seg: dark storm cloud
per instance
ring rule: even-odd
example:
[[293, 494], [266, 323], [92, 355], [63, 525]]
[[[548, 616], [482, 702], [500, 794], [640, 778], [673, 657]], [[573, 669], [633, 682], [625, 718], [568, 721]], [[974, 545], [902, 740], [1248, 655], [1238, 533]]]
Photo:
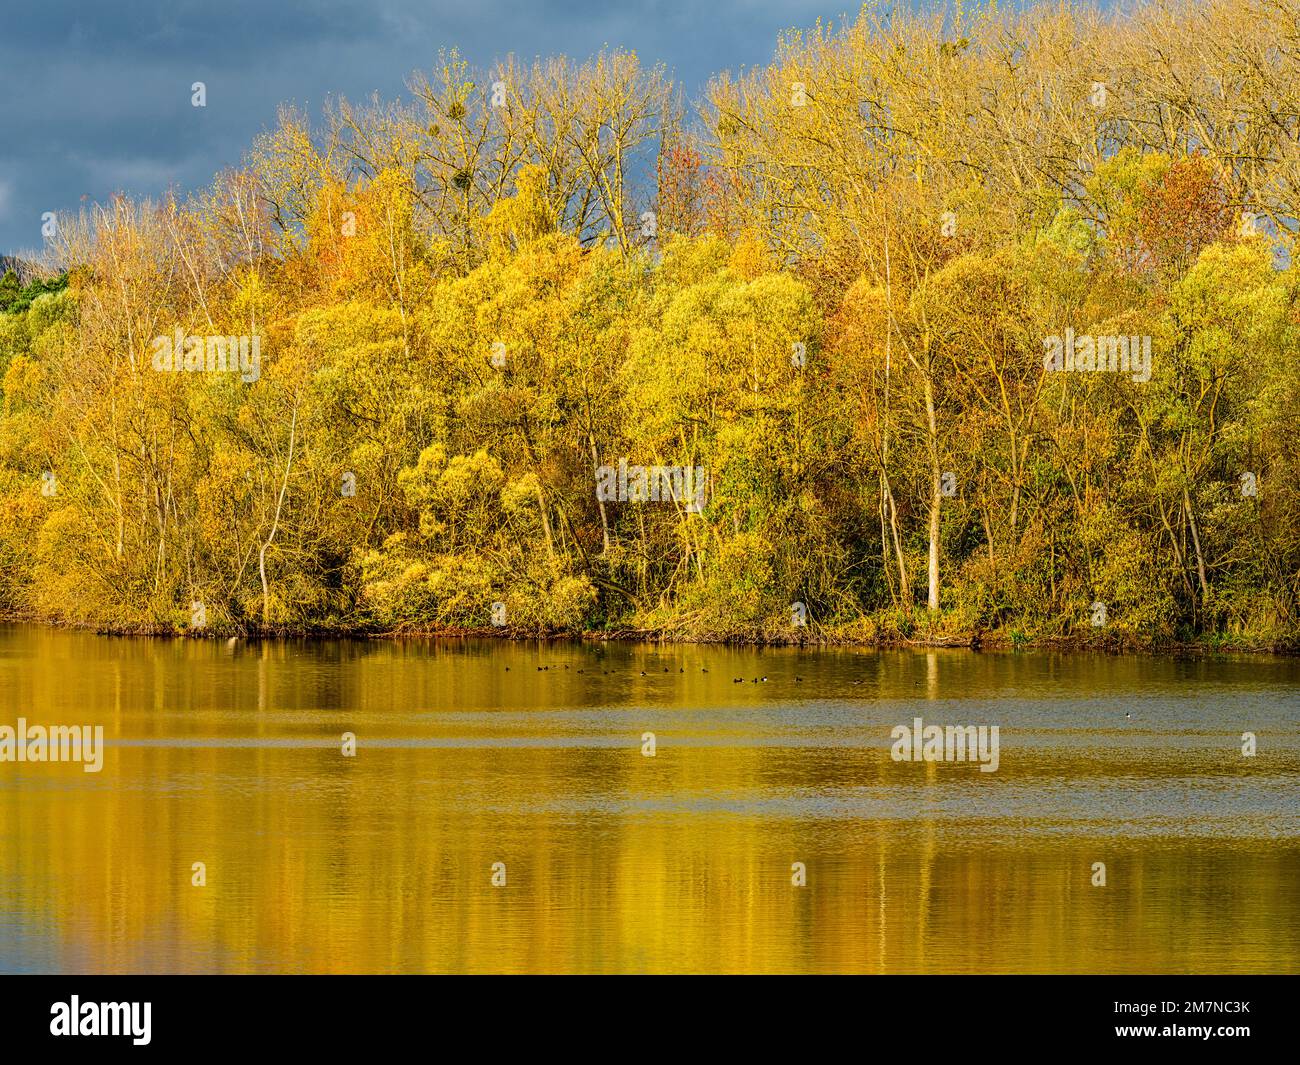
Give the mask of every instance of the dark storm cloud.
[[207, 49], [220, 42], [255, 51], [272, 49], [276, 41], [289, 37], [305, 42], [329, 40], [356, 33], [359, 27], [354, 6], [330, 0], [169, 0], [119, 0], [113, 3], [97, 3], [84, 0], [49, 0], [6, 15], [4, 44], [20, 49], [36, 49], [46, 54], [66, 49], [77, 55], [111, 48], [121, 57], [156, 58], [158, 49]]
[[[716, 72], [768, 61], [780, 29], [838, 17], [853, 5], [794, 0], [784, 3], [663, 0], [621, 6], [584, 0], [544, 0], [534, 3], [383, 0], [363, 5], [327, 0], [132, 0], [109, 4], [55, 0], [18, 6], [0, 17], [0, 253], [38, 247], [43, 211], [72, 211], [120, 191], [139, 196], [201, 188], [222, 168], [238, 164], [256, 134], [274, 123], [280, 103], [295, 103], [317, 116], [327, 96], [401, 95], [410, 72], [431, 67], [440, 48], [457, 46], [471, 63], [483, 66], [512, 52], [523, 59], [561, 53], [582, 59], [607, 45], [635, 49], [646, 64], [664, 62], [690, 93]], [[192, 108], [189, 89], [196, 80], [207, 84], [208, 107]]]

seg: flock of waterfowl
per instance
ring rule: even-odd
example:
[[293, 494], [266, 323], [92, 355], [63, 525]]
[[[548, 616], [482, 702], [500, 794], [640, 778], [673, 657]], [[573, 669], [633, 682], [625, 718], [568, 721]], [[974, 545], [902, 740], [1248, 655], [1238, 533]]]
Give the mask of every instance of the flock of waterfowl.
[[[769, 680], [767, 676], [751, 678], [751, 683], [765, 683]], [[536, 666], [537, 672], [549, 671], [551, 666]], [[740, 677], [733, 678], [733, 683], [743, 683], [745, 679]], [[638, 675], [645, 677], [650, 675], [646, 670], [640, 670]], [[797, 683], [802, 682], [804, 678], [796, 675], [794, 679]], [[584, 668], [573, 671], [577, 674], [585, 674]], [[663, 667], [663, 673], [671, 673], [669, 667]], [[702, 666], [700, 672], [706, 674], [710, 671]], [[602, 675], [610, 675], [611, 670], [603, 670]], [[684, 674], [686, 670], [682, 667], [677, 671]], [[505, 666], [505, 672], [510, 672], [510, 666]], [[567, 665], [563, 665], [564, 671], [571, 668]]]

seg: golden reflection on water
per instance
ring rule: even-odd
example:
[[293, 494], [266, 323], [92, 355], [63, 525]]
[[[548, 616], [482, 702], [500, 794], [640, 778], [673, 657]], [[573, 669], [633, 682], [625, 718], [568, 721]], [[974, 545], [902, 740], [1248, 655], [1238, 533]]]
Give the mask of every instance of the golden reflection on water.
[[[1277, 658], [1202, 662], [1082, 656], [812, 652], [630, 646], [406, 643], [240, 644], [116, 640], [14, 627], [0, 630], [0, 722], [101, 723], [113, 744], [98, 775], [71, 765], [0, 764], [0, 968], [6, 971], [455, 972], [1295, 972], [1300, 955], [1299, 663]], [[891, 762], [888, 731], [916, 715], [936, 723], [1001, 725], [1000, 770], [982, 775], [974, 765]], [[1240, 732], [1259, 734], [1257, 758], [1241, 757]], [[357, 733], [357, 757], [340, 755], [342, 732]], [[1107, 887], [1091, 886], [1093, 862], [1106, 863]], [[193, 862], [206, 863], [207, 886], [191, 886]], [[806, 863], [807, 887], [792, 885], [792, 862]], [[506, 886], [491, 885], [493, 862], [506, 865]], [[656, 756], [641, 755], [644, 732], [655, 732]]]

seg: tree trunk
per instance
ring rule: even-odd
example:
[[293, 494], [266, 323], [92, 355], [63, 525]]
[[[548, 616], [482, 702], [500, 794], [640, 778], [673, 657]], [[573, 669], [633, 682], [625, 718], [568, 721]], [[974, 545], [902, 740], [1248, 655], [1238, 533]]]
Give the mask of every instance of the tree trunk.
[[296, 441], [296, 422], [299, 402], [296, 394], [293, 409], [288, 454], [271, 530], [259, 553], [259, 569], [263, 598], [262, 624], [264, 629], [268, 626], [269, 614], [269, 586], [266, 571], [265, 558], [277, 532], [287, 488], [287, 484], [292, 465]]
[[[602, 527], [603, 541], [603, 553], [607, 554], [610, 547], [610, 536], [605, 505], [597, 490], [596, 495]], [[598, 480], [599, 474], [598, 469], [599, 465], [597, 447], [593, 436], [589, 435], [589, 439], [593, 464], [593, 474]]]
[[932, 478], [929, 511], [928, 606], [929, 611], [937, 611], [939, 607], [939, 556], [940, 512], [942, 497], [942, 472], [939, 467], [936, 418], [932, 377], [927, 373], [925, 379], [925, 393]]

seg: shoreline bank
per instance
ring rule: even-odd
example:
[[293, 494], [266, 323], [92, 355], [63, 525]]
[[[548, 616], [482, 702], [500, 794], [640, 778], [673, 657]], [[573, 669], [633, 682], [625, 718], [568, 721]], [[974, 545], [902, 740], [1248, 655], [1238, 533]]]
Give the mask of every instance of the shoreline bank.
[[240, 626], [209, 626], [199, 630], [166, 625], [108, 626], [11, 615], [0, 615], [0, 625], [24, 625], [86, 633], [107, 637], [261, 641], [266, 640], [437, 640], [496, 639], [512, 642], [581, 643], [629, 643], [812, 649], [855, 648], [882, 650], [920, 650], [963, 649], [978, 652], [1043, 651], [1182, 656], [1233, 654], [1300, 656], [1300, 648], [1283, 641], [1271, 643], [1210, 637], [1192, 641], [1138, 639], [1122, 632], [1104, 635], [1021, 637], [1002, 632], [939, 633], [909, 637], [893, 634], [854, 635], [828, 630], [800, 638], [761, 633], [700, 634], [675, 632], [671, 630], [622, 628], [605, 630], [549, 631], [487, 626], [413, 626], [394, 629], [330, 626], [267, 628]]

